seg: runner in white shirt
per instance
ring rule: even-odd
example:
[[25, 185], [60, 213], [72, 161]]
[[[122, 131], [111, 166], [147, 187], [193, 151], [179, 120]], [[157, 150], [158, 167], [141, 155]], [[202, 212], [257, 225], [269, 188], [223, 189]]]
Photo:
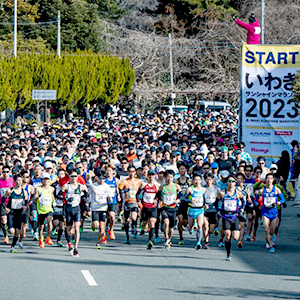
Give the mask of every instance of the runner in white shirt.
[[95, 182], [93, 183], [90, 176], [87, 183], [89, 191], [90, 197], [90, 205], [92, 212], [92, 225], [94, 229], [99, 229], [98, 237], [96, 247], [98, 249], [102, 249], [101, 244], [107, 244], [107, 238], [105, 232], [105, 227], [108, 207], [108, 203], [112, 201], [113, 192], [109, 185], [105, 183], [105, 171], [95, 170]]

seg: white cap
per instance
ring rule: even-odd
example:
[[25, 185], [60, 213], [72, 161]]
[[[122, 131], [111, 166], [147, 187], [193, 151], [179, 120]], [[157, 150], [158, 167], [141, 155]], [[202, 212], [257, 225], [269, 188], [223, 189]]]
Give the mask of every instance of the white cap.
[[158, 171], [156, 172], [158, 173], [165, 172], [165, 169], [163, 167], [159, 167]]
[[37, 156], [32, 159], [33, 163], [35, 161], [41, 162], [41, 161], [40, 157]]
[[45, 139], [41, 139], [40, 142], [40, 144], [44, 145], [48, 143], [47, 142]]
[[197, 155], [195, 158], [195, 160], [203, 160], [204, 159], [202, 155]]
[[44, 178], [50, 179], [50, 175], [46, 172], [45, 171], [42, 175], [41, 179], [46, 179]]
[[274, 169], [278, 170], [278, 166], [275, 164], [271, 164], [270, 168], [271, 169], [269, 170]]
[[229, 171], [225, 170], [221, 170], [223, 171], [220, 171], [220, 176], [221, 174], [222, 178], [226, 178], [229, 177], [230, 174]]
[[53, 163], [49, 161], [47, 161], [44, 165], [45, 169], [51, 168], [52, 170], [53, 166]]

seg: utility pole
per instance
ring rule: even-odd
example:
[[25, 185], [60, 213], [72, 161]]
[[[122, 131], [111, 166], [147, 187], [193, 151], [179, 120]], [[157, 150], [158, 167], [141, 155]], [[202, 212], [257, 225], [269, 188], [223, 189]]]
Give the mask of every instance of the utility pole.
[[174, 91], [173, 74], [173, 69], [172, 52], [172, 38], [171, 33], [168, 34], [169, 46], [169, 55], [170, 63], [169, 61], [170, 77], [171, 94], [171, 105], [174, 105], [174, 96], [173, 89]]
[[58, 11], [57, 14], [57, 54], [60, 59], [61, 57], [61, 24], [60, 11]]
[[14, 0], [14, 32], [13, 47], [15, 59], [17, 56], [17, 0]]
[[261, 44], [265, 44], [265, 26], [264, 22], [265, 24], [264, 18], [265, 20], [265, 0], [261, 0]]

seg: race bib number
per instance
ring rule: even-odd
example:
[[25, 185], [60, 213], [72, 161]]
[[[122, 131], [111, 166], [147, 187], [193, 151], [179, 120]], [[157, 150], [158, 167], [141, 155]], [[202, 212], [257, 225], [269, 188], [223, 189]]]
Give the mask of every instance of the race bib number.
[[51, 201], [52, 201], [51, 197], [47, 196], [42, 196], [41, 198], [40, 196], [39, 202], [41, 206], [49, 206], [51, 205]]
[[96, 199], [95, 199], [97, 203], [101, 203], [102, 204], [107, 202], [107, 198], [105, 194], [96, 194]]
[[272, 207], [276, 202], [276, 198], [274, 197], [265, 197], [265, 199], [264, 203], [266, 207]]
[[176, 196], [173, 194], [169, 194], [171, 195], [164, 195], [164, 204], [169, 205], [170, 205], [174, 204], [176, 200]]
[[134, 199], [136, 196], [136, 192], [135, 188], [129, 188], [128, 192], [127, 193], [127, 198]]
[[153, 193], [144, 193], [143, 200], [145, 203], [153, 204], [154, 203], [155, 195], [157, 194]]
[[116, 188], [113, 186], [110, 187], [111, 192], [110, 193], [112, 198], [114, 198], [116, 195]]
[[23, 200], [24, 199], [16, 199], [12, 198], [11, 201], [11, 208], [14, 209], [20, 209], [22, 208]]
[[260, 34], [261, 32], [261, 28], [259, 27], [254, 27], [255, 33], [256, 34]]
[[63, 206], [63, 201], [61, 200], [56, 200], [55, 203], [55, 205], [60, 207]]
[[68, 198], [73, 200], [71, 202], [70, 200], [72, 207], [75, 207], [79, 205], [80, 203], [80, 195], [78, 194], [69, 194], [69, 197]]
[[233, 212], [231, 211], [236, 211], [237, 209], [237, 201], [235, 200], [225, 200], [224, 203], [224, 210], [226, 211]]
[[250, 195], [253, 196], [254, 189], [253, 188], [253, 184], [247, 184], [248, 189], [249, 187]]
[[194, 205], [198, 207], [204, 206], [203, 205], [203, 197], [195, 197], [194, 200]]
[[215, 202], [216, 198], [214, 194], [205, 194], [205, 200], [207, 204], [213, 204]]

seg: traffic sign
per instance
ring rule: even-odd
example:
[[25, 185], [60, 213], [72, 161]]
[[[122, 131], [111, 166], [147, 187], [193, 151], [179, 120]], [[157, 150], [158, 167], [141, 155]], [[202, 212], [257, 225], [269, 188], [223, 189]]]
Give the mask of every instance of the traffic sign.
[[32, 90], [32, 99], [35, 100], [56, 100], [56, 90]]

